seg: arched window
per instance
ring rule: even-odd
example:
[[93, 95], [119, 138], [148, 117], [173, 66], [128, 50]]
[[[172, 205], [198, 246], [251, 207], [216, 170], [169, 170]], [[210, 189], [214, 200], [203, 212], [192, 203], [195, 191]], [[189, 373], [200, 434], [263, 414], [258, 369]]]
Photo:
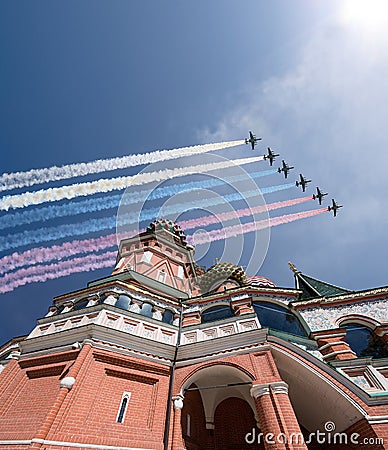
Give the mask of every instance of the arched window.
[[231, 317], [235, 317], [229, 305], [218, 305], [205, 310], [201, 315], [202, 319], [202, 323], [205, 323], [212, 322], [220, 320]]
[[89, 299], [84, 299], [79, 301], [73, 306], [72, 310], [79, 310], [85, 308], [89, 302]]
[[128, 404], [131, 394], [130, 392], [124, 392], [122, 398], [120, 405], [120, 406], [116, 420], [116, 422], [121, 423], [124, 421], [125, 415], [127, 410]]
[[268, 327], [280, 331], [301, 336], [308, 336], [305, 330], [297, 316], [286, 308], [276, 304], [265, 302], [254, 302], [253, 307], [263, 328], [264, 327]]
[[365, 326], [357, 323], [348, 323], [342, 326], [346, 329], [346, 341], [358, 357], [364, 357], [383, 358], [388, 357], [388, 347], [381, 337], [375, 334], [372, 330]]
[[62, 305], [57, 306], [57, 309], [55, 313], [54, 314], [54, 315], [61, 314], [64, 308], [64, 304], [60, 304]]
[[130, 305], [131, 300], [130, 297], [129, 297], [125, 295], [120, 295], [117, 300], [115, 304], [116, 307], [126, 310], [128, 310]]
[[172, 324], [172, 323], [174, 319], [174, 315], [172, 311], [166, 309], [163, 314], [162, 321], [163, 322], [168, 324]]
[[140, 314], [144, 316], [152, 318], [153, 311], [153, 307], [152, 304], [144, 302], [140, 311]]

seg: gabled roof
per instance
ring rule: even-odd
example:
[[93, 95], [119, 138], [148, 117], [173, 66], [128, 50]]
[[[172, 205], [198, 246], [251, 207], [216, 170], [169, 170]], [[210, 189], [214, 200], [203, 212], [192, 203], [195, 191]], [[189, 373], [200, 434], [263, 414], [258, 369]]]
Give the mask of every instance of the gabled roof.
[[352, 292], [352, 291], [334, 285], [303, 274], [300, 270], [299, 272], [292, 263], [289, 263], [290, 267], [294, 274], [296, 286], [296, 288], [302, 291], [300, 299], [303, 300], [320, 297], [330, 297], [344, 294]]

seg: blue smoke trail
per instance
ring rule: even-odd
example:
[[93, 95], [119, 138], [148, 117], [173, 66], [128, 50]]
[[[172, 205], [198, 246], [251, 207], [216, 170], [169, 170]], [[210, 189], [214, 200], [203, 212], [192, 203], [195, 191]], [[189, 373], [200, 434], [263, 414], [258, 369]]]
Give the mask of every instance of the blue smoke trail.
[[[12, 213], [8, 213], [0, 218], [0, 230], [30, 224], [37, 222], [45, 222], [49, 220], [54, 219], [87, 213], [91, 213], [109, 209], [118, 208], [122, 197], [121, 193], [118, 195], [109, 195], [99, 198], [94, 198], [86, 200], [59, 205], [53, 205]], [[203, 181], [197, 181], [181, 184], [174, 184], [170, 186], [162, 186], [157, 188], [151, 192], [148, 198], [154, 200], [172, 196], [178, 193], [201, 188], [205, 189], [219, 186], [227, 182], [231, 183], [243, 181], [247, 178], [243, 175], [236, 175], [223, 180], [216, 178], [210, 178]], [[124, 197], [124, 200], [130, 200], [130, 205], [143, 200], [148, 191], [144, 190], [137, 193], [133, 193], [130, 198]], [[273, 169], [264, 171], [251, 173], [250, 176], [255, 179], [276, 173], [278, 169]]]
[[[111, 230], [115, 228], [117, 224], [121, 226], [133, 223], [137, 223], [139, 219], [138, 215], [134, 214], [125, 216], [125, 220], [121, 220], [117, 223], [117, 217], [113, 216], [105, 218], [89, 219], [80, 223], [70, 224], [65, 224], [54, 227], [46, 227], [34, 230], [27, 230], [22, 232], [0, 237], [0, 251], [4, 251], [33, 244], [38, 244], [54, 240], [60, 240], [68, 237], [78, 236], [90, 233], [99, 232], [103, 230]], [[202, 199], [191, 204], [183, 203], [173, 205], [163, 208], [164, 215], [176, 214], [184, 210], [200, 208], [205, 208], [217, 205], [223, 202], [229, 203], [234, 201], [238, 201], [257, 196], [257, 190], [250, 190], [252, 191], [239, 192], [209, 199]], [[161, 208], [151, 208], [141, 211], [141, 220], [144, 221], [154, 220], [159, 214]], [[261, 189], [262, 194], [266, 194], [295, 187], [295, 183], [290, 183], [284, 185], [274, 186]]]

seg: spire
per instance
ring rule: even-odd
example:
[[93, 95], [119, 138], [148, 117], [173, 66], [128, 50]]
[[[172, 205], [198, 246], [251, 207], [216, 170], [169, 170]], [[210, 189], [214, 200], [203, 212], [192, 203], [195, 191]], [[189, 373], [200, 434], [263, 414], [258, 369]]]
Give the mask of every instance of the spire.
[[296, 288], [302, 291], [301, 300], [320, 297], [330, 297], [350, 293], [351, 291], [326, 282], [317, 279], [304, 274], [300, 271], [296, 269], [295, 265], [289, 261], [290, 270], [294, 273]]

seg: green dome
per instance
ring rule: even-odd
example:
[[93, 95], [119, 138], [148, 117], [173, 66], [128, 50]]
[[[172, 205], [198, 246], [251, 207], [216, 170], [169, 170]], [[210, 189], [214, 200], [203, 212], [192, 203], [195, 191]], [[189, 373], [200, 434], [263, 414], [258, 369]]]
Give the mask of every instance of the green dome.
[[157, 219], [151, 223], [147, 228], [147, 232], [152, 232], [154, 233], [160, 230], [164, 230], [174, 235], [180, 242], [183, 246], [187, 246], [186, 236], [182, 229], [177, 223], [170, 220], [164, 219]]
[[239, 267], [234, 264], [226, 262], [222, 262], [214, 265], [208, 269], [208, 270], [202, 277], [200, 283], [200, 288], [203, 293], [208, 292], [212, 289], [216, 288], [223, 282], [227, 280], [232, 280], [236, 282], [241, 286], [245, 285], [246, 281], [246, 275], [243, 269]]

